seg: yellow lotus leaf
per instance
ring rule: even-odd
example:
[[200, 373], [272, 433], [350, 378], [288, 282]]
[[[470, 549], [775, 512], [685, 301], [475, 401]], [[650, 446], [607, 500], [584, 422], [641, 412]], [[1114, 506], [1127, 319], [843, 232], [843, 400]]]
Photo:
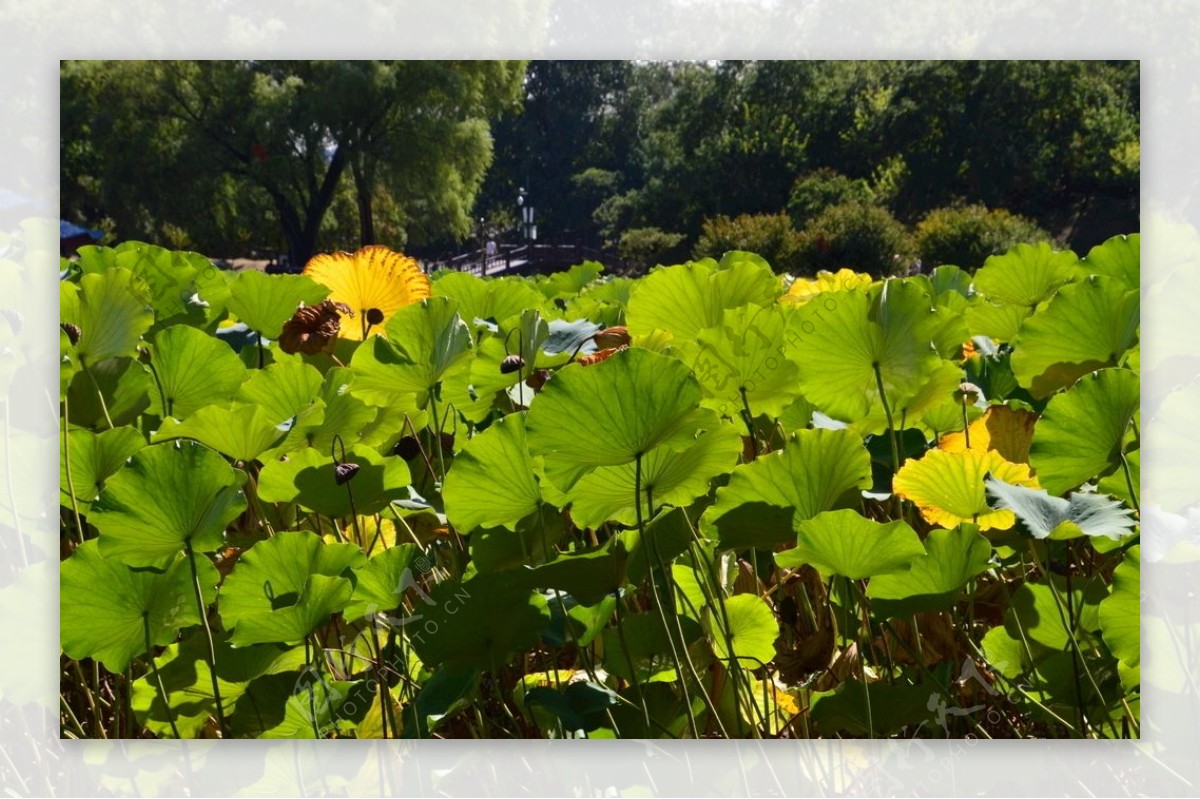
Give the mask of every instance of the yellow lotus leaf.
[[799, 306], [805, 304], [818, 295], [825, 292], [867, 288], [875, 281], [870, 274], [858, 273], [844, 267], [834, 274], [824, 270], [819, 271], [815, 279], [798, 279], [793, 282], [789, 289], [780, 299]]
[[893, 488], [896, 494], [915, 503], [926, 522], [950, 529], [963, 522], [976, 523], [981, 530], [1011, 528], [1016, 520], [1011, 510], [994, 510], [987, 505], [984, 478], [989, 474], [1009, 484], [1040, 488], [1027, 465], [1010, 463], [994, 450], [984, 451], [973, 449], [953, 452], [938, 449], [928, 451], [922, 458], [908, 461], [894, 477]]
[[[1029, 450], [1037, 417], [1034, 412], [997, 405], [989, 408], [984, 414], [969, 425], [970, 449], [982, 451], [993, 450], [1010, 463], [1029, 464]], [[967, 449], [966, 442], [967, 437], [961, 431], [944, 434], [938, 442], [939, 449], [949, 452], [959, 452]]]
[[315, 255], [304, 268], [303, 274], [330, 289], [329, 300], [347, 305], [354, 313], [353, 319], [343, 319], [339, 335], [345, 339], [362, 340], [368, 332], [384, 335], [384, 324], [400, 308], [431, 296], [431, 282], [414, 259], [381, 246], [374, 245], [359, 249], [354, 253], [341, 252]]

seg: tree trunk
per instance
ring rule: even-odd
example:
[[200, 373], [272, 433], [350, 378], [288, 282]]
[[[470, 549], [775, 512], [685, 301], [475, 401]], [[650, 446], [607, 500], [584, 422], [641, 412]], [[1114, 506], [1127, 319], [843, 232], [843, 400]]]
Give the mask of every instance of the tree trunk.
[[360, 224], [360, 246], [374, 245], [376, 241], [373, 219], [373, 211], [372, 192], [374, 180], [370, 169], [363, 164], [362, 156], [351, 160], [351, 172], [354, 180], [356, 192], [356, 198]]
[[300, 271], [316, 253], [318, 233], [323, 218], [332, 202], [336, 187], [346, 166], [346, 157], [343, 149], [339, 147], [332, 158], [321, 185], [304, 209], [304, 220], [301, 224], [299, 210], [281, 193], [268, 187], [277, 209], [284, 232], [290, 266], [293, 271]]

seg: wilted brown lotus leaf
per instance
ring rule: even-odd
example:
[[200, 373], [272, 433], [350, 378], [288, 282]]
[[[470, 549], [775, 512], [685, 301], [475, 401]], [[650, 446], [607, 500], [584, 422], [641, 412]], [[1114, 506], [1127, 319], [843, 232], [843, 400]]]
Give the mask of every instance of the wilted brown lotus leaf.
[[579, 358], [577, 362], [584, 366], [591, 366], [606, 360], [616, 353], [628, 347], [614, 347], [597, 351]]
[[600, 350], [611, 348], [617, 348], [623, 346], [628, 346], [631, 342], [631, 338], [625, 326], [613, 326], [600, 331], [593, 335], [593, 339], [597, 346]]
[[326, 299], [319, 304], [298, 309], [291, 319], [284, 324], [279, 340], [280, 348], [285, 352], [291, 354], [298, 352], [309, 354], [316, 354], [326, 350], [338, 336], [340, 329], [340, 315], [347, 315], [353, 317], [354, 313], [347, 305]]

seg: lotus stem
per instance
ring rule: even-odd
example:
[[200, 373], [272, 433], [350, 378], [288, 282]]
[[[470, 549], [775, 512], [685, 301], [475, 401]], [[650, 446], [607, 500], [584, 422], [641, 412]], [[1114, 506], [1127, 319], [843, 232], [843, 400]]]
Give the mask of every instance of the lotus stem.
[[170, 706], [167, 693], [154, 655], [150, 634], [148, 611], [142, 611], [144, 639], [147, 654], [159, 694], [162, 701], [173, 734], [176, 739], [182, 738], [177, 728], [173, 712]]
[[[101, 406], [103, 414], [110, 430], [115, 427], [110, 414], [105, 399], [99, 385], [91, 371], [81, 358], [80, 364], [83, 370], [88, 377], [95, 390]], [[157, 375], [152, 369], [157, 384]], [[160, 396], [162, 392], [161, 386], [159, 386]]]
[[203, 600], [203, 594], [197, 567], [194, 549], [190, 537], [185, 543], [185, 549], [188, 559], [193, 579], [193, 585], [197, 606], [197, 610], [207, 639], [211, 682], [216, 709], [217, 721], [223, 737], [228, 737], [228, 734], [218, 682], [216, 649], [212, 631], [208, 620], [207, 609]]
[[875, 361], [873, 365], [880, 400], [884, 410], [888, 428], [892, 454], [893, 474], [898, 471], [900, 467], [898, 443], [892, 414], [886, 396], [879, 363]]
[[1121, 463], [1131, 501], [1136, 512], [1140, 515], [1140, 505], [1137, 490], [1132, 477], [1131, 470], [1128, 461], [1123, 450], [1120, 454]]
[[[674, 636], [671, 631], [667, 618], [668, 609], [664, 607], [657, 586], [657, 582], [653, 567], [649, 571], [649, 584], [654, 603], [663, 631], [667, 638], [675, 668], [679, 677], [690, 727], [695, 738], [700, 739], [699, 728], [691, 704], [691, 699], [683, 674], [682, 662], [679, 655]], [[641, 453], [636, 456], [635, 467], [635, 506], [639, 539], [644, 546], [647, 542], [640, 499], [641, 489]], [[655, 543], [649, 542], [649, 549], [654, 555], [660, 570], [665, 573], [665, 568]], [[648, 503], [652, 500], [649, 487], [647, 493]]]

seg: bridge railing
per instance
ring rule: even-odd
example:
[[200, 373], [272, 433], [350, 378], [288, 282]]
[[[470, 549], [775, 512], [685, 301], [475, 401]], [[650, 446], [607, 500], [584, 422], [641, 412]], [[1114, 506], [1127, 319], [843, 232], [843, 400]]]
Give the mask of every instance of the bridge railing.
[[467, 272], [479, 276], [544, 273], [558, 271], [586, 260], [594, 260], [609, 265], [617, 263], [614, 255], [610, 252], [573, 244], [543, 244], [529, 243], [517, 245], [499, 245], [495, 254], [490, 255], [483, 249], [472, 250], [444, 259], [429, 261], [426, 265], [429, 271], [444, 269]]

